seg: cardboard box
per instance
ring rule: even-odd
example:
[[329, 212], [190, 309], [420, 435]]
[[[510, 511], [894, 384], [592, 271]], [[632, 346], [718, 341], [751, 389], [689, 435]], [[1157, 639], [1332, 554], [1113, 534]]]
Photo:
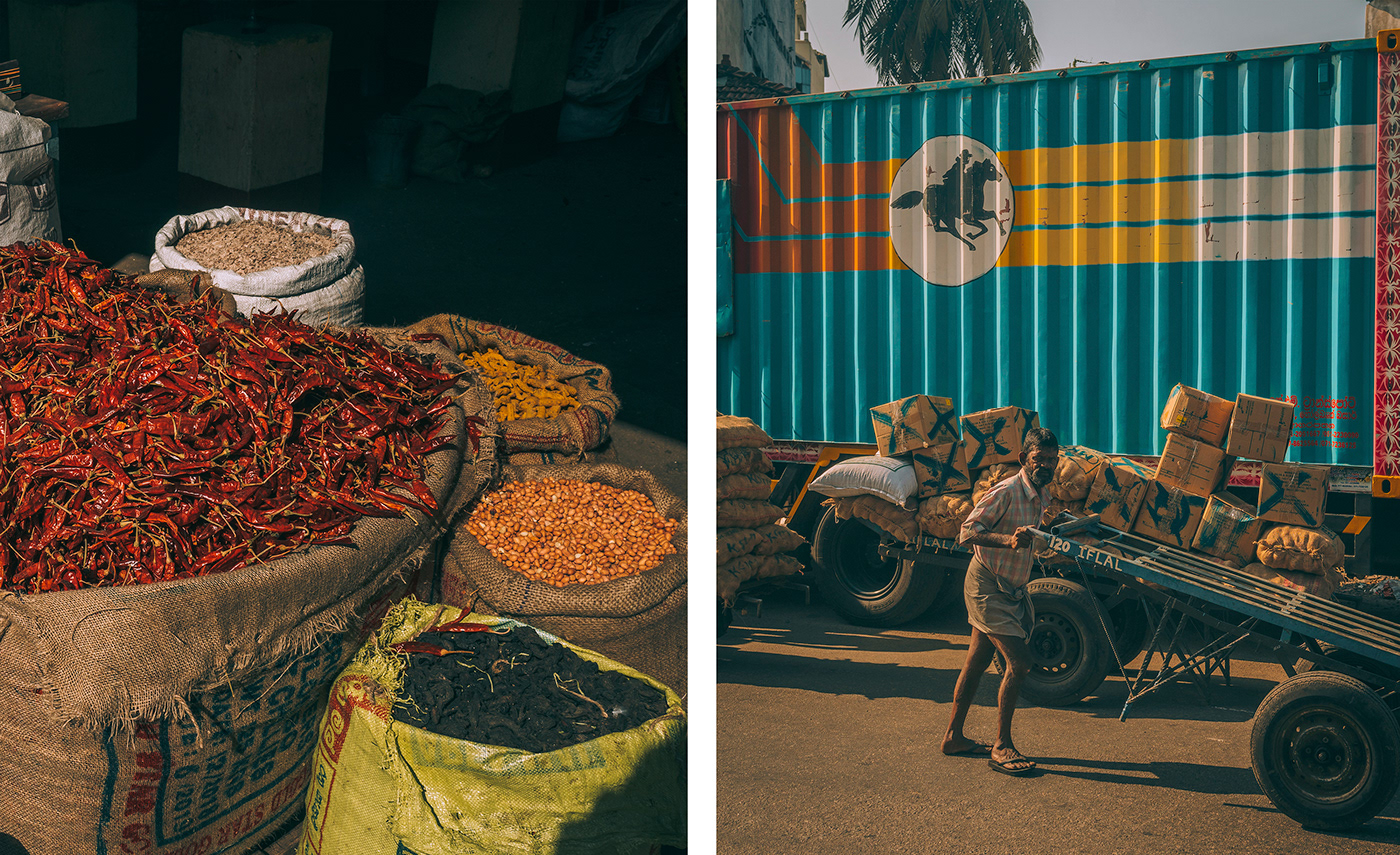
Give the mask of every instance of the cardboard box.
[[963, 436], [966, 447], [967, 462], [970, 470], [980, 469], [999, 463], [1017, 463], [1027, 434], [1032, 428], [1039, 427], [1038, 414], [1034, 411], [1012, 406], [983, 411], [962, 417]]
[[870, 408], [870, 411], [879, 455], [888, 456], [958, 441], [960, 437], [953, 401], [947, 398], [916, 395]]
[[1230, 401], [1178, 383], [1169, 395], [1160, 420], [1160, 426], [1169, 431], [1219, 447], [1224, 446], [1235, 404]]
[[1125, 531], [1130, 530], [1140, 507], [1152, 474], [1149, 469], [1127, 458], [1110, 456], [1101, 466], [1086, 500], [1085, 509], [1086, 514], [1098, 514], [1105, 525]]
[[1207, 498], [1190, 494], [1173, 485], [1154, 480], [1148, 482], [1145, 494], [1132, 531], [1147, 538], [1184, 550], [1190, 548], [1202, 519], [1207, 503]]
[[965, 445], [960, 441], [910, 452], [920, 499], [946, 494], [970, 491], [974, 485], [967, 465]]
[[1296, 405], [1286, 401], [1239, 394], [1236, 401], [1225, 446], [1227, 454], [1265, 462], [1282, 463], [1289, 449]]
[[1256, 561], [1256, 543], [1262, 532], [1265, 521], [1259, 518], [1254, 507], [1228, 493], [1218, 493], [1209, 497], [1203, 516], [1191, 545], [1192, 549], [1221, 559], [1239, 568]]
[[1261, 471], [1258, 516], [1264, 520], [1291, 524], [1314, 528], [1322, 526], [1330, 475], [1330, 466], [1274, 463], [1265, 463]]
[[1233, 464], [1233, 459], [1227, 456], [1222, 449], [1182, 435], [1169, 433], [1154, 477], [1159, 482], [1175, 486], [1187, 493], [1202, 497], [1209, 497], [1221, 485]]

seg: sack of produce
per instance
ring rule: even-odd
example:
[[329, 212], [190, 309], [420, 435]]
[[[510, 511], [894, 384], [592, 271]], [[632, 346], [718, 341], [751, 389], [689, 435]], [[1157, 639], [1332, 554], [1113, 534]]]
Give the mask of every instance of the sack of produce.
[[248, 316], [255, 312], [297, 312], [297, 318], [307, 324], [352, 327], [362, 324], [365, 288], [363, 268], [355, 261], [355, 243], [346, 221], [299, 212], [274, 212], [227, 206], [191, 215], [178, 215], [170, 220], [156, 235], [150, 271], [170, 269], [210, 272], [214, 285], [233, 295], [241, 314]]
[[717, 451], [735, 447], [751, 447], [762, 448], [771, 446], [773, 442], [769, 435], [750, 419], [744, 417], [725, 415], [718, 415], [716, 419], [717, 441]]
[[[0, 576], [0, 745], [0, 828], [35, 855], [80, 852], [250, 852], [296, 820], [327, 689], [365, 633], [425, 568], [449, 518], [482, 488], [490, 471], [461, 465], [475, 438], [495, 429], [486, 390], [464, 386], [439, 364], [453, 358], [445, 348], [375, 340], [362, 331], [319, 330], [275, 314], [240, 322], [223, 318], [213, 298], [180, 303], [104, 269], [73, 248], [42, 243], [0, 248], [0, 280], [8, 285], [0, 321], [14, 332], [0, 344], [0, 359], [27, 384], [7, 393], [0, 424], [6, 450], [0, 508], [8, 528]], [[42, 370], [29, 342], [61, 311], [89, 344], [46, 348]]]
[[47, 123], [39, 119], [20, 115], [8, 97], [0, 95], [0, 175], [0, 208], [5, 216], [0, 222], [0, 245], [36, 239], [62, 241], [54, 162], [48, 154], [52, 131]]
[[1051, 498], [1042, 516], [1041, 523], [1042, 527], [1050, 525], [1061, 513], [1067, 512], [1077, 517], [1085, 516], [1085, 503], [1084, 499], [1068, 501], [1056, 498]]
[[602, 655], [525, 624], [408, 599], [386, 615], [381, 630], [335, 681], [321, 724], [310, 787], [303, 794], [306, 809], [298, 855], [359, 855], [363, 853], [484, 853], [610, 855], [686, 845], [685, 716], [678, 695], [652, 678]]
[[1320, 574], [1343, 563], [1344, 555], [1344, 545], [1340, 537], [1326, 528], [1307, 528], [1283, 524], [1270, 527], [1258, 540], [1257, 555], [1259, 562], [1270, 568]]
[[717, 529], [717, 564], [721, 565], [733, 559], [751, 554], [765, 540], [760, 528], [749, 528], [730, 527]]
[[721, 478], [734, 474], [771, 474], [775, 468], [758, 447], [734, 447], [719, 451], [717, 455], [717, 477]]
[[758, 555], [772, 555], [789, 552], [802, 546], [807, 541], [803, 536], [783, 525], [777, 524], [769, 524], [751, 530], [761, 538], [751, 551]]
[[717, 501], [732, 499], [766, 500], [770, 495], [772, 487], [772, 480], [765, 475], [757, 473], [738, 473], [718, 479], [717, 487]]
[[972, 501], [974, 506], [979, 502], [984, 494], [999, 483], [1011, 477], [1018, 475], [1021, 469], [1020, 464], [1008, 463], [999, 463], [986, 468], [979, 472], [972, 494]]
[[855, 518], [872, 523], [900, 542], [911, 543], [919, 538], [919, 526], [915, 512], [870, 495], [861, 495], [826, 500], [823, 504], [835, 503], [837, 520]]
[[[579, 456], [602, 445], [619, 410], [619, 400], [613, 392], [610, 372], [602, 365], [579, 358], [557, 346], [504, 327], [444, 313], [420, 321], [409, 327], [417, 334], [441, 336], [497, 393], [498, 417], [503, 433], [504, 450], [507, 455], [560, 452]], [[537, 461], [511, 459], [516, 466]]]
[[760, 555], [754, 554], [739, 557], [719, 565], [717, 574], [718, 594], [726, 606], [732, 606], [740, 586], [745, 582], [756, 579], [784, 577], [801, 574], [803, 566], [799, 559], [789, 555], [777, 554]]
[[442, 597], [448, 603], [521, 620], [606, 655], [654, 677], [684, 695], [686, 670], [687, 528], [684, 500], [663, 488], [650, 473], [613, 464], [584, 464], [568, 466], [503, 466], [501, 487], [486, 494], [452, 533], [442, 565]]
[[1052, 482], [1046, 487], [1051, 496], [1064, 502], [1081, 501], [1086, 498], [1104, 460], [1104, 455], [1090, 448], [1079, 446], [1064, 446], [1059, 449], [1060, 457]]
[[927, 499], [920, 503], [917, 519], [920, 530], [932, 536], [947, 539], [957, 539], [962, 526], [973, 509], [973, 503], [966, 494], [947, 494]]
[[1337, 567], [1328, 568], [1321, 573], [1303, 572], [1269, 567], [1261, 563], [1251, 563], [1242, 568], [1245, 572], [1258, 578], [1302, 592], [1329, 599], [1347, 578], [1343, 570]]
[[716, 503], [716, 523], [718, 527], [741, 527], [754, 528], [775, 523], [785, 515], [783, 509], [766, 501], [743, 499], [730, 499]]
[[875, 456], [862, 456], [835, 463], [811, 481], [808, 490], [830, 497], [854, 496], [866, 494], [878, 497], [911, 510], [917, 507], [916, 494], [918, 487], [913, 463], [903, 458]]

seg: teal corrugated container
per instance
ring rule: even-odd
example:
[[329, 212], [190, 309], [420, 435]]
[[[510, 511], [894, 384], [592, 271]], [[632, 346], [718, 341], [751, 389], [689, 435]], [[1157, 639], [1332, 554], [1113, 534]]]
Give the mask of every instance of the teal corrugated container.
[[718, 409], [754, 418], [775, 440], [874, 442], [868, 407], [918, 393], [951, 397], [962, 414], [1010, 404], [1033, 408], [1062, 441], [1125, 454], [1160, 454], [1165, 435], [1157, 423], [1170, 389], [1179, 382], [1231, 399], [1239, 392], [1297, 401], [1292, 460], [1363, 466], [1372, 464], [1375, 260], [1377, 54], [1373, 41], [1291, 47], [725, 105], [719, 110], [720, 214], [733, 244], [721, 252], [722, 318], [718, 348]]

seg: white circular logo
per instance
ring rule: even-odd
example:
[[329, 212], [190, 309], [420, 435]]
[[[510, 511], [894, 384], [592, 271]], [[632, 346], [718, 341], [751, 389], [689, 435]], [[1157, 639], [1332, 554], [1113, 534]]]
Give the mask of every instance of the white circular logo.
[[976, 140], [959, 134], [931, 138], [899, 168], [890, 190], [890, 238], [901, 262], [932, 284], [958, 287], [987, 273], [1001, 254], [1014, 223], [1014, 189], [995, 152]]

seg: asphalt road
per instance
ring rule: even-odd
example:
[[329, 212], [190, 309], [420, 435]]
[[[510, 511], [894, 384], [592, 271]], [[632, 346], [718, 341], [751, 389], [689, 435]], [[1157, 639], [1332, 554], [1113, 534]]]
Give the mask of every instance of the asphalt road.
[[[953, 686], [966, 653], [967, 623], [960, 606], [895, 629], [878, 630], [849, 625], [813, 595], [810, 606], [793, 590], [764, 595], [759, 613], [750, 605], [719, 640], [717, 671], [717, 851], [726, 855], [754, 853], [1009, 853], [1132, 853], [1210, 855], [1229, 853], [1400, 853], [1400, 797], [1359, 830], [1345, 833], [1310, 833], [1276, 809], [1259, 789], [1248, 759], [1252, 712], [1284, 675], [1281, 667], [1258, 656], [1233, 661], [1231, 686], [1214, 676], [1208, 704], [1193, 686], [1174, 684], [1136, 703], [1126, 723], [1118, 720], [1128, 688], [1115, 672], [1092, 697], [1062, 710], [1022, 706], [1014, 719], [1018, 748], [1040, 763], [1041, 775], [1017, 779], [993, 772], [982, 758], [944, 757], [937, 749], [948, 720]], [[990, 670], [979, 688], [966, 732], [987, 741], [995, 735], [995, 694], [1000, 679]]]

